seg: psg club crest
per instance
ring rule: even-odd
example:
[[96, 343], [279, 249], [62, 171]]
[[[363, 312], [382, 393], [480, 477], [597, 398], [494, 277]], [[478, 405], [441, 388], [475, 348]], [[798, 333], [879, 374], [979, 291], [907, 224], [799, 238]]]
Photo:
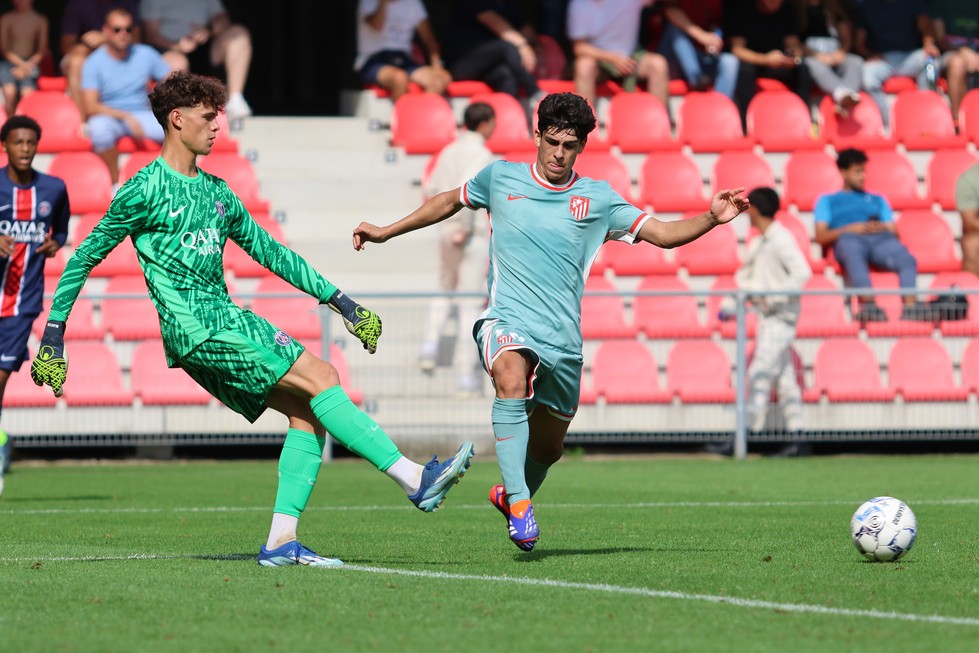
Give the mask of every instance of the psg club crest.
[[576, 221], [584, 219], [588, 215], [590, 204], [590, 199], [586, 197], [576, 196], [571, 196], [569, 206], [569, 211]]
[[45, 218], [49, 216], [52, 212], [52, 205], [47, 201], [41, 201], [37, 206], [37, 212], [40, 217]]
[[220, 217], [223, 218], [225, 217], [225, 208], [222, 202], [219, 200], [215, 202], [215, 208]]
[[274, 339], [276, 343], [281, 346], [287, 346], [292, 342], [292, 338], [288, 334], [281, 330], [278, 330], [274, 335]]

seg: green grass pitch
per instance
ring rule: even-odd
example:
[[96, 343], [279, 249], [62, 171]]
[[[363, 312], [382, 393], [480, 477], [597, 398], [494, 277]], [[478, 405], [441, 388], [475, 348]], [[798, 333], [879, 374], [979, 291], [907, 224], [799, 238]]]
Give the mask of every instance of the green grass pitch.
[[[412, 508], [392, 482], [360, 460], [325, 465], [300, 529], [300, 540], [320, 553], [345, 559], [345, 569], [261, 568], [253, 560], [267, 533], [276, 480], [275, 461], [89, 465], [15, 465], [0, 503], [0, 651], [208, 651], [443, 651], [535, 653], [539, 651], [944, 651], [979, 651], [979, 479], [976, 456], [869, 456], [733, 461], [707, 458], [570, 456], [555, 467], [535, 502], [543, 536], [533, 554], [520, 553], [507, 539], [503, 520], [485, 498], [499, 474], [494, 461], [481, 460], [477, 461], [437, 514], [424, 514]], [[896, 564], [863, 561], [848, 538], [849, 517], [863, 500], [878, 495], [894, 495], [909, 503], [918, 518], [919, 536], [913, 551]]]

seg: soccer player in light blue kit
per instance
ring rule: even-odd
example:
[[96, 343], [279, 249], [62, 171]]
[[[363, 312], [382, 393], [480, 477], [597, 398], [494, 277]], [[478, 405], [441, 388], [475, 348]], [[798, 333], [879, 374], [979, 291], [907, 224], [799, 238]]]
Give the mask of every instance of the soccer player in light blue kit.
[[492, 421], [503, 484], [492, 487], [489, 499], [507, 518], [510, 539], [523, 551], [532, 551], [540, 533], [531, 501], [552, 465], [563, 455], [563, 441], [577, 408], [582, 367], [581, 298], [589, 269], [605, 240], [644, 241], [667, 249], [692, 241], [717, 225], [728, 222], [749, 207], [742, 188], [719, 191], [711, 200], [709, 210], [698, 218], [663, 223], [628, 203], [604, 181], [580, 177], [572, 168], [596, 122], [592, 109], [582, 97], [569, 93], [547, 95], [538, 108], [537, 158], [534, 164], [493, 162], [458, 189], [437, 194], [405, 218], [384, 227], [362, 222], [353, 232], [353, 245], [359, 251], [369, 242], [382, 243], [394, 237], [444, 220], [464, 207], [489, 210], [492, 228], [488, 282], [489, 303], [472, 330], [484, 365], [497, 390], [492, 410]]

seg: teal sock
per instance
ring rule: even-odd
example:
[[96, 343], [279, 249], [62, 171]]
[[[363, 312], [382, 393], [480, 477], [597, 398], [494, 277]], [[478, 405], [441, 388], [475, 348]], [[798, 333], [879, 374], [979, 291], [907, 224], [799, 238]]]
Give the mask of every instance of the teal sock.
[[493, 430], [496, 437], [496, 452], [500, 469], [507, 494], [507, 499], [510, 504], [522, 500], [529, 500], [530, 493], [525, 476], [525, 464], [529, 439], [529, 428], [525, 399], [504, 399], [496, 398], [493, 403], [492, 414]]
[[314, 414], [320, 422], [334, 438], [349, 450], [372, 463], [379, 471], [384, 471], [403, 456], [397, 447], [371, 418], [355, 406], [345, 393], [341, 386], [337, 385], [325, 390], [311, 400], [310, 405]]
[[526, 458], [525, 467], [525, 475], [526, 481], [529, 491], [530, 497], [533, 497], [542, 484], [546, 477], [550, 466], [540, 463], [535, 460], [528, 454]]
[[280, 456], [278, 469], [279, 479], [275, 503], [274, 512], [293, 516], [298, 518], [306, 506], [320, 469], [325, 439], [304, 431], [289, 428]]

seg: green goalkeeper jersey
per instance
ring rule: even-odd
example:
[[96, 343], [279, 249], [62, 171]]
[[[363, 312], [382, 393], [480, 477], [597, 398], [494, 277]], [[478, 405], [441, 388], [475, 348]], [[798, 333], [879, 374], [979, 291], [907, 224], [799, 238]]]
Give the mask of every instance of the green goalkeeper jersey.
[[337, 289], [297, 254], [277, 241], [256, 223], [224, 181], [202, 170], [193, 178], [175, 172], [160, 156], [126, 182], [116, 194], [108, 211], [89, 235], [77, 248], [65, 268], [56, 290], [49, 319], [66, 321], [89, 273], [127, 236], [131, 238], [147, 283], [149, 294], [159, 314], [161, 332], [170, 362], [192, 350], [222, 328], [241, 310], [230, 298], [224, 277], [223, 250], [228, 237], [259, 263], [297, 288], [325, 303]]

